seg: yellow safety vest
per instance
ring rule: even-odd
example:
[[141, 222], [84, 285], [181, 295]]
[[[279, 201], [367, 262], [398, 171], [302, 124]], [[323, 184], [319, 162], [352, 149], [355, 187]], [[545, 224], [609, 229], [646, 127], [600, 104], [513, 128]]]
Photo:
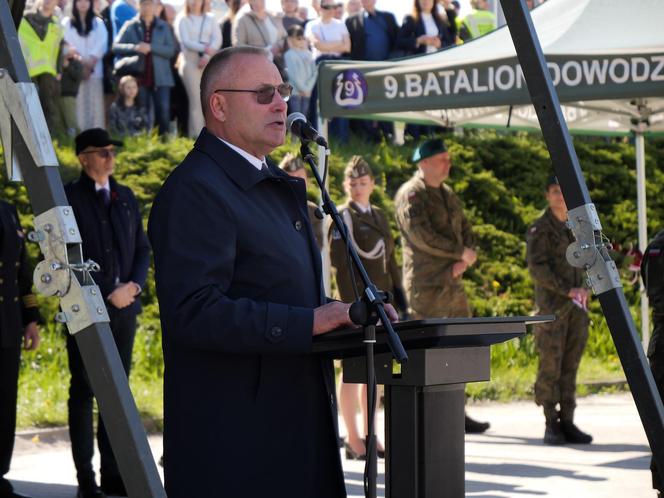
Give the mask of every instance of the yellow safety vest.
[[18, 34], [22, 50], [26, 63], [30, 78], [47, 73], [57, 77], [57, 67], [59, 50], [61, 42], [63, 38], [63, 32], [60, 26], [54, 22], [50, 22], [48, 26], [46, 35], [42, 41], [28, 21], [23, 19], [19, 26]]
[[495, 16], [492, 12], [484, 10], [473, 10], [462, 19], [457, 19], [459, 29], [463, 24], [474, 39], [496, 29], [497, 21]]

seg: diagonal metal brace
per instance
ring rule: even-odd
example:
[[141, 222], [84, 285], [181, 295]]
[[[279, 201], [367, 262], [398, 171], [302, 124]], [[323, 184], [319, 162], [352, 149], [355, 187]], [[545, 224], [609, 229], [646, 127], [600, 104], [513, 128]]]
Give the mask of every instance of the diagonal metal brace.
[[2, 141], [8, 176], [12, 181], [22, 181], [19, 160], [13, 153], [12, 120], [25, 141], [36, 165], [41, 167], [46, 166], [58, 166], [57, 159], [35, 85], [31, 82], [15, 82], [5, 69], [0, 68], [0, 137]]
[[602, 227], [594, 205], [588, 202], [569, 211], [567, 226], [574, 234], [576, 241], [569, 245], [566, 254], [567, 261], [574, 267], [585, 269], [588, 277], [587, 282], [597, 296], [610, 290], [622, 287], [619, 273], [615, 264], [610, 256], [602, 234]]

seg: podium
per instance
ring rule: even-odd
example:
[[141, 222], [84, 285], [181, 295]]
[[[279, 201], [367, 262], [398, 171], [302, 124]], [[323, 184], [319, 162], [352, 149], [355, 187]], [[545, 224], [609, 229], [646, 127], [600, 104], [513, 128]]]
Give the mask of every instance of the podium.
[[[393, 361], [384, 333], [378, 327], [375, 348], [375, 367], [377, 383], [385, 385], [385, 439], [386, 451], [385, 470], [386, 498], [464, 498], [465, 492], [464, 410], [466, 382], [490, 381], [490, 346], [524, 335], [528, 324], [554, 320], [554, 315], [537, 316], [437, 319], [415, 320], [393, 324], [409, 355], [409, 361], [401, 365]], [[319, 336], [314, 341], [313, 348], [314, 352], [343, 360], [343, 382], [366, 383], [366, 370], [363, 339], [361, 329], [344, 329]]]

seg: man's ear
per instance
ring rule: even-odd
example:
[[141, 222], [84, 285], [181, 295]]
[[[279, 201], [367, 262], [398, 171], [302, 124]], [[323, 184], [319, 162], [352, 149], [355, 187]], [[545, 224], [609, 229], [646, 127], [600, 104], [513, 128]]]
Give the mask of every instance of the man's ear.
[[210, 112], [214, 117], [214, 118], [221, 122], [225, 122], [227, 114], [227, 103], [223, 95], [218, 92], [210, 94], [209, 105]]

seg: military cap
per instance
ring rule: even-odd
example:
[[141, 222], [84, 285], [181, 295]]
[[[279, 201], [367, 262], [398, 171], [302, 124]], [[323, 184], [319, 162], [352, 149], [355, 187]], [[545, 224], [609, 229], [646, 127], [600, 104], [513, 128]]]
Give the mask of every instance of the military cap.
[[442, 153], [448, 151], [443, 140], [439, 138], [435, 139], [430, 139], [425, 141], [418, 146], [413, 153], [412, 158], [412, 163], [417, 163], [421, 161], [437, 154]]
[[291, 173], [299, 170], [304, 168], [304, 163], [302, 159], [297, 155], [293, 153], [287, 153], [279, 164], [279, 168], [287, 172]]
[[359, 155], [356, 155], [351, 158], [346, 167], [344, 173], [344, 177], [348, 179], [354, 179], [362, 177], [367, 175], [374, 179], [373, 173], [368, 163]]

